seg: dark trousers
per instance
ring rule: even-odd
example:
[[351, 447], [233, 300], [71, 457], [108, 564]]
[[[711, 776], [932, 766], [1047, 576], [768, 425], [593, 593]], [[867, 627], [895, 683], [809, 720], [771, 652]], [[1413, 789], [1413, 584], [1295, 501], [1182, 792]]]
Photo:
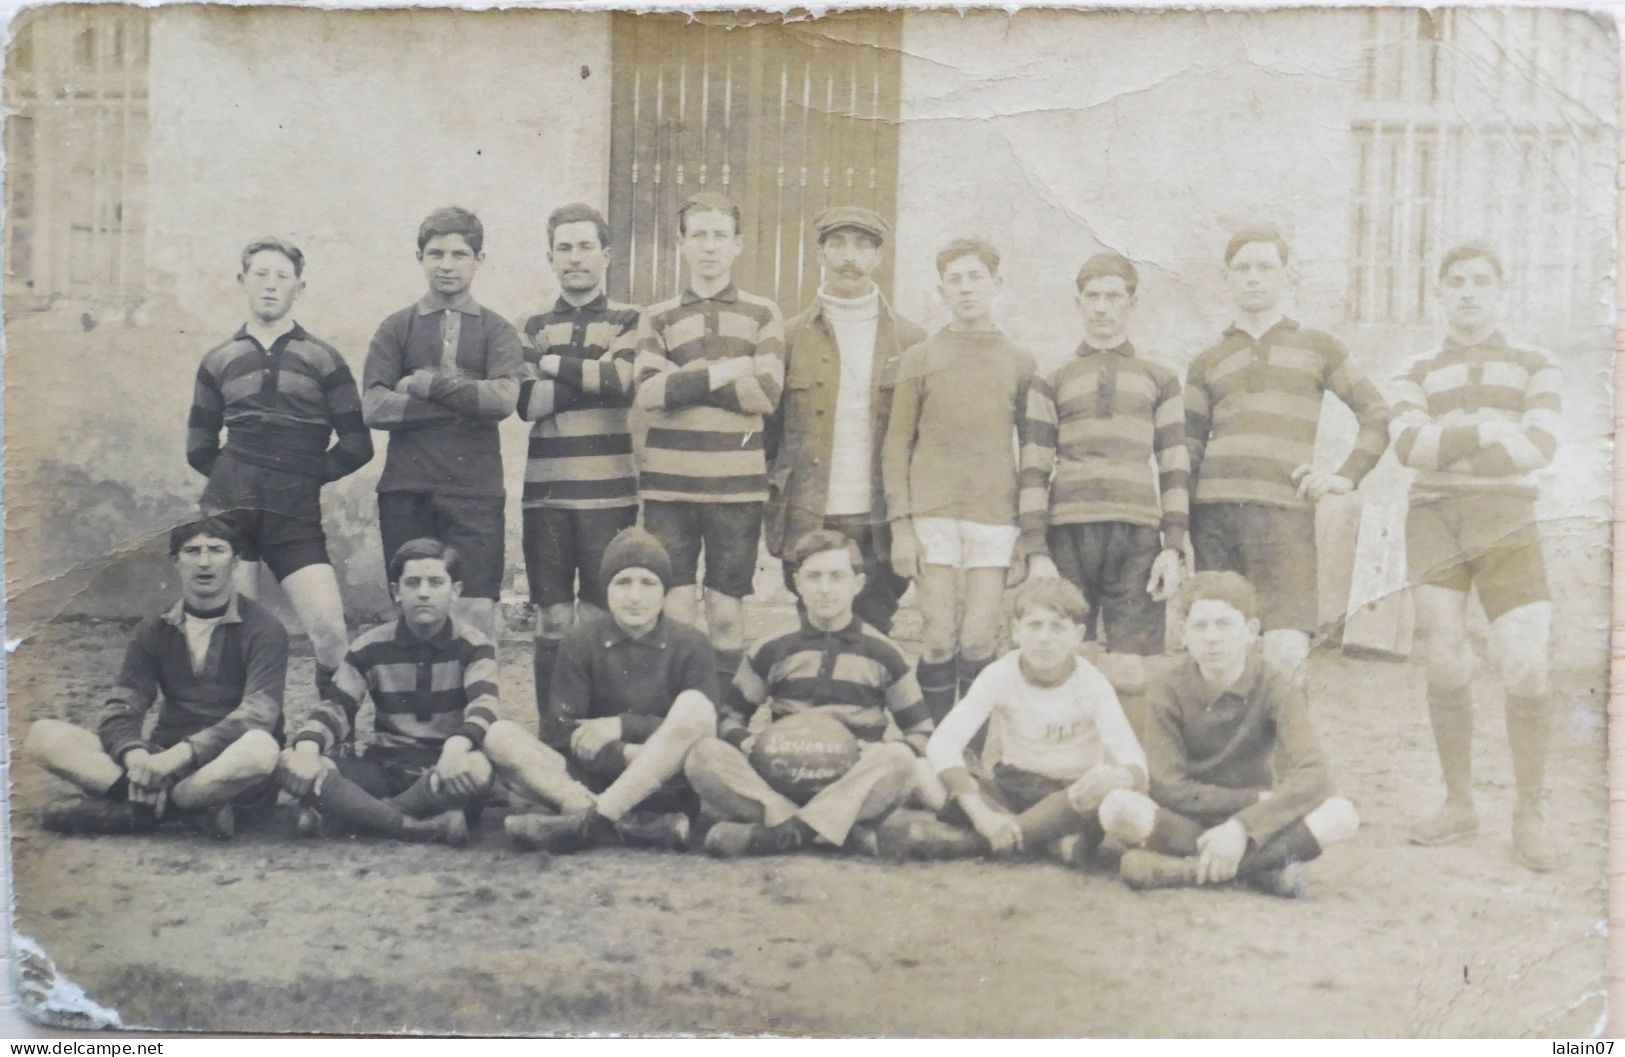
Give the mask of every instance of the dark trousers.
[[[854, 601], [853, 610], [858, 617], [883, 633], [889, 633], [902, 596], [908, 590], [909, 580], [897, 575], [888, 561], [882, 560], [878, 552], [875, 528], [863, 515], [826, 517], [822, 527], [841, 532], [857, 542], [863, 559], [865, 584]], [[795, 594], [794, 568], [787, 555], [782, 564], [784, 579], [788, 588]]]

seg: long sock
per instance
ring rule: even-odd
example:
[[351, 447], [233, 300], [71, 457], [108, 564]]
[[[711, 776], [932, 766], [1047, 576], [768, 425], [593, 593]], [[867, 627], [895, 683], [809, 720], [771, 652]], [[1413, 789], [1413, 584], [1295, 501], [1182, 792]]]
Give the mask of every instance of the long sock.
[[[955, 661], [957, 676], [957, 689], [959, 698], [965, 697], [980, 672], [991, 662], [991, 658], [973, 659], [960, 654]], [[984, 724], [972, 738], [968, 745], [968, 750], [979, 757], [984, 753], [991, 724]]]
[[726, 697], [728, 688], [733, 682], [743, 659], [743, 649], [716, 649], [716, 669], [719, 691]]
[[1550, 739], [1550, 718], [1549, 699], [1544, 696], [1508, 695], [1506, 703], [1507, 727], [1519, 803], [1538, 803], [1544, 791], [1546, 766]]
[[934, 721], [940, 723], [954, 704], [956, 688], [955, 666], [952, 659], [938, 662], [928, 661], [922, 658], [917, 664], [916, 673], [922, 695]]
[[1049, 795], [1017, 816], [1017, 823], [1021, 828], [1024, 847], [1031, 851], [1036, 851], [1058, 838], [1080, 832], [1085, 820], [1073, 807], [1065, 789]]
[[399, 837], [404, 827], [404, 815], [395, 807], [374, 797], [360, 786], [336, 773], [329, 773], [322, 780], [322, 787], [318, 798], [318, 805], [323, 812], [346, 823], [357, 830], [386, 836]]
[[1307, 862], [1318, 857], [1322, 851], [1321, 846], [1306, 824], [1300, 820], [1276, 835], [1260, 847], [1245, 854], [1238, 868], [1238, 876], [1247, 877], [1267, 871], [1280, 869], [1290, 864]]
[[1204, 831], [1204, 827], [1190, 819], [1159, 807], [1156, 812], [1152, 831], [1144, 845], [1147, 849], [1170, 855], [1188, 856], [1197, 854], [1197, 839]]
[[316, 662], [314, 676], [314, 683], [318, 701], [330, 700], [333, 687], [333, 682], [336, 672], [336, 667], [329, 666]]
[[[1470, 692], [1467, 687], [1443, 688], [1430, 686], [1428, 690], [1429, 715], [1439, 756], [1448, 800], [1459, 803], [1470, 803], [1472, 798], [1472, 770], [1471, 751], [1473, 720]], [[1509, 700], [1509, 727], [1511, 713]]]
[[533, 667], [536, 705], [538, 717], [538, 732], [546, 731], [550, 687], [553, 673], [562, 639], [549, 636], [536, 636], [533, 642]]

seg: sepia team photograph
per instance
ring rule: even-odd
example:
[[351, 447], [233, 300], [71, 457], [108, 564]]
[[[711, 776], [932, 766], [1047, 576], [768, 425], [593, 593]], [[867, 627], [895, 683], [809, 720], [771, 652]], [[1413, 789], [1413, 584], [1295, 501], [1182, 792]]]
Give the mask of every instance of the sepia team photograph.
[[15, 13], [5, 38], [4, 412], [10, 966], [19, 1009], [43, 1030], [520, 1036], [1589, 1038], [1608, 1033], [1608, 742], [1618, 42], [1612, 16], [1550, 8], [725, 12], [359, 10], [47, 4]]

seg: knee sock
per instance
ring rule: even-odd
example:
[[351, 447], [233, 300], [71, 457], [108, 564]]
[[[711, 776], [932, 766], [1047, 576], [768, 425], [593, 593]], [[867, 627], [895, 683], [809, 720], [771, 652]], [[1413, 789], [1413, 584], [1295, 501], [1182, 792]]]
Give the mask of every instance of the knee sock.
[[[1428, 709], [1449, 802], [1464, 803], [1472, 802], [1472, 771], [1471, 750], [1473, 719], [1470, 691], [1467, 687], [1445, 688], [1430, 686], [1428, 690]], [[1509, 727], [1511, 713], [1509, 700]]]
[[315, 688], [318, 701], [326, 701], [330, 699], [337, 668], [321, 664], [319, 661], [315, 664], [314, 679]]
[[1021, 828], [1024, 847], [1031, 852], [1039, 851], [1049, 843], [1061, 837], [1080, 832], [1083, 828], [1084, 818], [1072, 806], [1067, 791], [1062, 790], [1049, 795], [1017, 816], [1017, 823]]
[[978, 675], [992, 661], [991, 657], [973, 659], [962, 654], [957, 656], [956, 661], [958, 694], [961, 698], [965, 696]]
[[1246, 853], [1239, 865], [1237, 876], [1245, 878], [1268, 871], [1280, 869], [1290, 864], [1308, 862], [1318, 857], [1323, 850], [1306, 824], [1300, 820], [1274, 836], [1261, 846]]
[[939, 662], [931, 662], [922, 658], [917, 664], [916, 675], [925, 702], [934, 721], [940, 723], [954, 704], [956, 688], [954, 663], [952, 659]]
[[738, 670], [743, 660], [743, 649], [716, 649], [716, 669], [718, 684], [718, 690], [726, 698], [728, 689], [733, 683]]
[[550, 688], [552, 676], [560, 647], [561, 639], [549, 636], [537, 636], [533, 641], [533, 667], [536, 705], [538, 717], [538, 732], [545, 731]]
[[323, 813], [340, 820], [360, 831], [386, 836], [399, 837], [404, 827], [404, 815], [395, 806], [375, 798], [358, 785], [336, 773], [329, 773], [322, 778], [322, 787], [317, 799], [317, 805]]
[[1189, 856], [1197, 854], [1197, 839], [1206, 828], [1188, 818], [1158, 807], [1152, 831], [1144, 845], [1147, 849], [1165, 854], [1179, 856]]
[[1518, 802], [1522, 805], [1539, 804], [1544, 790], [1544, 780], [1550, 740], [1550, 717], [1547, 697], [1541, 696], [1509, 695], [1506, 701], [1506, 717], [1509, 742], [1516, 781]]

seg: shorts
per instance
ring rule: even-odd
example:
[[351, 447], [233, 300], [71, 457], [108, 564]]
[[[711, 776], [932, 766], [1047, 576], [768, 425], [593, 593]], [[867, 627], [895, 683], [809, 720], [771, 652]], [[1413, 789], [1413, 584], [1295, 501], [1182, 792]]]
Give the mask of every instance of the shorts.
[[[998, 809], [1012, 815], [1019, 815], [1053, 794], [1067, 790], [1072, 783], [1001, 764], [995, 764], [991, 771], [979, 770], [972, 772], [982, 798]], [[1104, 831], [1095, 815], [1080, 817], [1080, 830], [1089, 849], [1097, 846], [1104, 838]], [[970, 823], [956, 801], [951, 801], [940, 815], [947, 820], [966, 825]]]
[[433, 750], [397, 749], [373, 748], [361, 755], [342, 755], [335, 762], [338, 772], [376, 798], [386, 800], [400, 795], [415, 785], [432, 771], [438, 761], [439, 753]]
[[531, 604], [539, 606], [549, 606], [573, 602], [577, 597], [600, 608], [606, 608], [606, 586], [599, 577], [604, 552], [611, 539], [621, 530], [636, 523], [638, 507], [632, 506], [578, 510], [547, 507], [525, 508], [522, 513], [523, 550]]
[[926, 564], [966, 569], [977, 568], [1007, 568], [1011, 563], [1015, 546], [1019, 536], [1019, 528], [1013, 525], [991, 525], [951, 518], [917, 517], [912, 520], [920, 543], [922, 560]]
[[667, 588], [695, 585], [702, 544], [705, 557], [705, 587], [738, 600], [752, 594], [760, 541], [763, 507], [759, 502], [731, 503], [707, 503], [688, 501], [650, 501], [644, 502], [643, 526], [663, 544], [671, 561], [672, 581]]
[[1052, 525], [1048, 530], [1048, 548], [1060, 575], [1080, 589], [1091, 608], [1086, 618], [1086, 637], [1095, 640], [1103, 622], [1106, 646], [1112, 652], [1145, 655], [1161, 653], [1164, 647], [1166, 603], [1153, 601], [1147, 590], [1153, 564], [1162, 549], [1160, 528], [1118, 522]]
[[1273, 507], [1254, 503], [1212, 503], [1195, 505], [1191, 511], [1191, 535], [1197, 570], [1235, 571], [1247, 578], [1257, 592], [1262, 630], [1296, 630], [1311, 634], [1319, 625], [1318, 586], [1318, 560], [1314, 511]]
[[461, 497], [422, 492], [379, 492], [379, 524], [386, 570], [391, 557], [402, 544], [420, 537], [434, 538], [456, 549], [461, 558], [462, 597], [496, 600], [500, 591], [504, 562], [504, 499], [497, 497]]
[[1466, 592], [1474, 583], [1489, 621], [1524, 605], [1551, 600], [1532, 497], [1491, 494], [1453, 497], [1413, 497], [1407, 517], [1407, 551], [1411, 582]]
[[199, 504], [205, 514], [222, 516], [231, 522], [241, 537], [239, 556], [244, 562], [264, 562], [279, 582], [305, 566], [331, 563], [322, 526], [319, 496], [322, 483], [314, 478], [244, 462], [227, 452], [219, 456]]

